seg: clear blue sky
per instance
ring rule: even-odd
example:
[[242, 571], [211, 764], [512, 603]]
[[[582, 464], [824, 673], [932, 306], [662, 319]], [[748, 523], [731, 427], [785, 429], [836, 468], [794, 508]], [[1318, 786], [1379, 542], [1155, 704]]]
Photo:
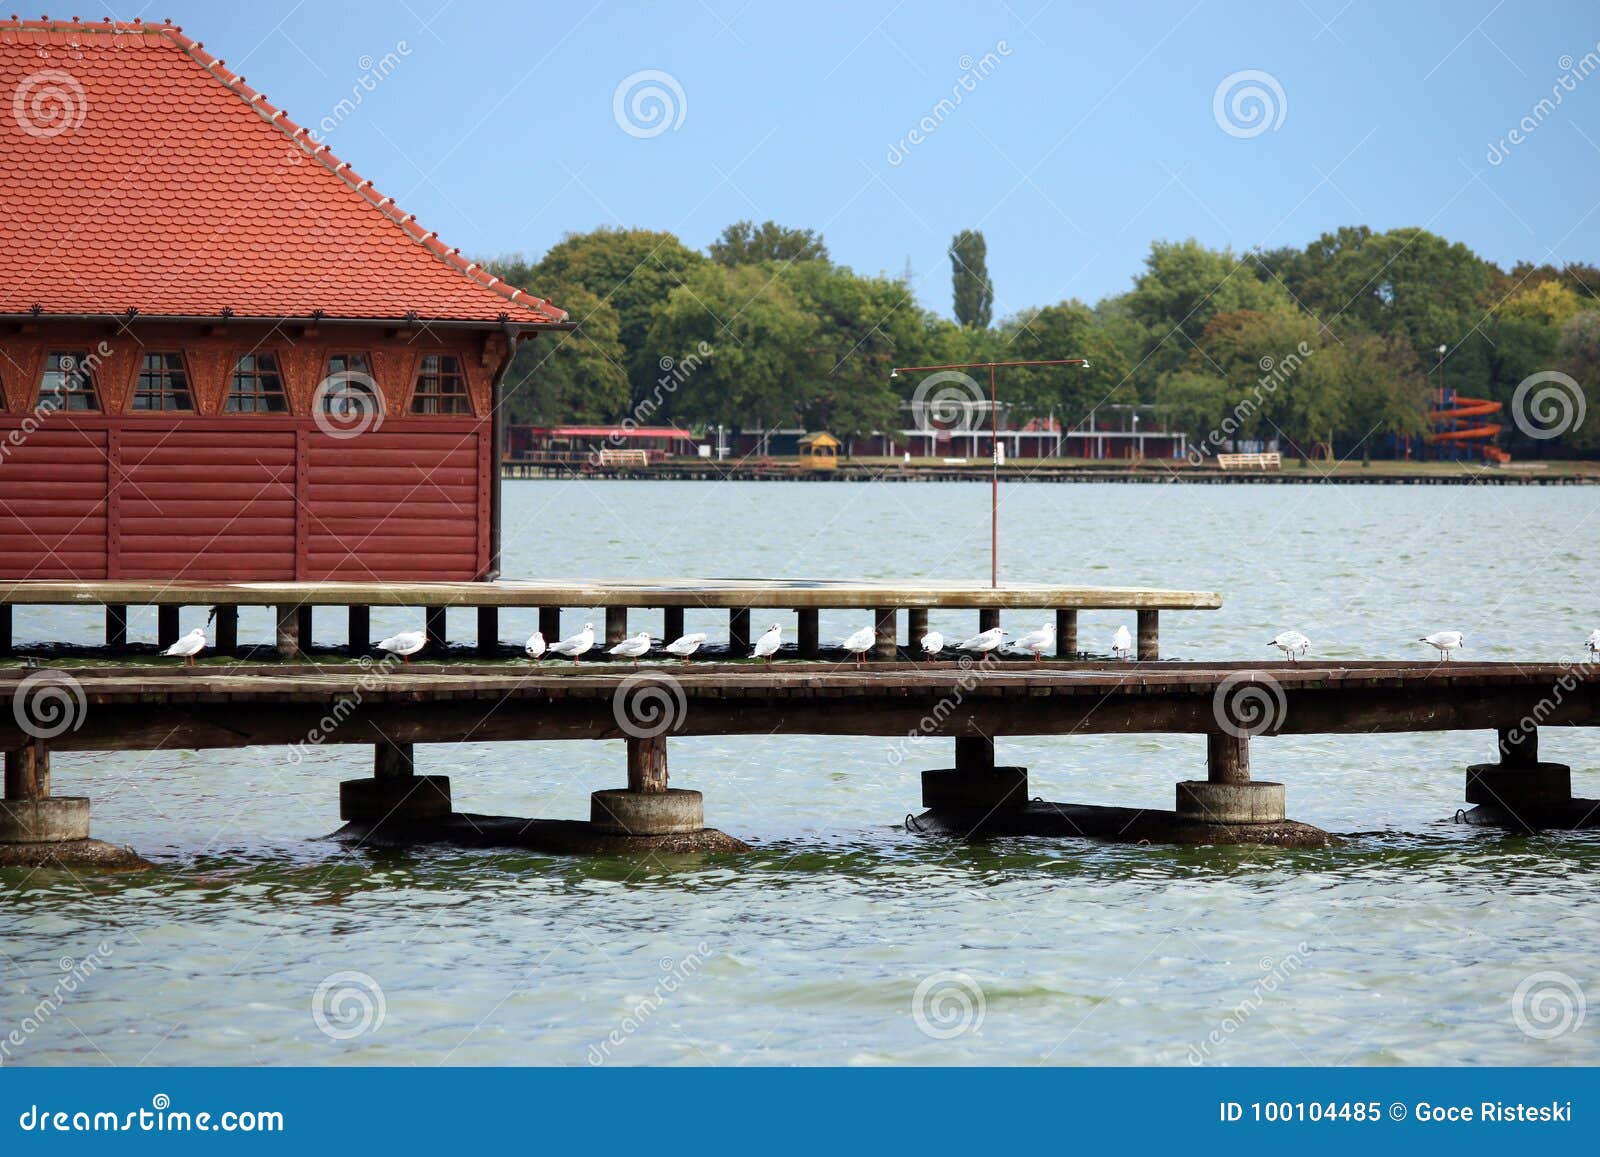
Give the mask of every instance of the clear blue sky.
[[[447, 240], [473, 254], [541, 253], [564, 234], [609, 224], [669, 229], [697, 248], [739, 217], [820, 228], [835, 259], [864, 272], [902, 273], [909, 258], [921, 303], [949, 314], [948, 239], [963, 226], [986, 233], [999, 314], [1074, 297], [1092, 301], [1128, 288], [1152, 239], [1194, 236], [1209, 245], [1299, 246], [1338, 224], [1424, 225], [1506, 266], [1517, 259], [1600, 262], [1600, 72], [1575, 81], [1554, 110], [1533, 111], [1600, 42], [1600, 7], [1591, 2], [1313, 0], [1089, 4], [1032, 0], [953, 4], [882, 0], [796, 5], [717, 0], [504, 3], [487, 0], [219, 4], [162, 0], [161, 7], [109, 4], [118, 18], [174, 19], [306, 126], [333, 116], [332, 149]], [[646, 69], [666, 72], [682, 90], [681, 122], [654, 136], [629, 135], [614, 118], [614, 95], [622, 79]], [[1219, 128], [1213, 99], [1223, 78], [1248, 69], [1270, 74], [1273, 127], [1252, 136]], [[396, 67], [343, 116], [334, 109], [387, 53]], [[1529, 115], [1540, 123], [1498, 163], [1488, 162], [1489, 148]], [[952, 109], [934, 110], [987, 53], [994, 65]], [[896, 165], [889, 153], [926, 116], [937, 126]]]

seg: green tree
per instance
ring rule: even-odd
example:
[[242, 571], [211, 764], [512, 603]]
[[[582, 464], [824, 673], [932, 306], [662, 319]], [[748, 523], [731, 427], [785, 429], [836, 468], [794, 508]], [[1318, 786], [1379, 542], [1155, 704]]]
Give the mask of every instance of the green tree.
[[986, 329], [991, 323], [994, 292], [986, 264], [986, 243], [981, 231], [963, 230], [955, 235], [949, 249], [952, 265], [954, 312], [958, 323], [967, 328]]
[[821, 235], [812, 230], [787, 228], [769, 220], [758, 226], [751, 221], [745, 220], [727, 226], [718, 238], [707, 247], [712, 260], [726, 266], [747, 265], [770, 261], [774, 262], [829, 261], [829, 255]]
[[1159, 374], [1186, 364], [1214, 317], [1238, 311], [1261, 313], [1294, 311], [1293, 301], [1278, 282], [1264, 282], [1254, 276], [1249, 258], [1239, 259], [1230, 249], [1211, 250], [1191, 238], [1183, 242], [1155, 242], [1129, 301], [1130, 312], [1150, 331], [1152, 343], [1145, 360], [1148, 373]]
[[1052, 360], [1083, 357], [1090, 361], [1090, 367], [1021, 367], [1004, 369], [998, 383], [1001, 399], [1015, 404], [1017, 418], [1056, 416], [1066, 430], [1084, 421], [1097, 406], [1138, 400], [1130, 375], [1132, 364], [1111, 334], [1085, 304], [1074, 300], [1017, 315], [1001, 325], [1004, 351], [999, 360]]

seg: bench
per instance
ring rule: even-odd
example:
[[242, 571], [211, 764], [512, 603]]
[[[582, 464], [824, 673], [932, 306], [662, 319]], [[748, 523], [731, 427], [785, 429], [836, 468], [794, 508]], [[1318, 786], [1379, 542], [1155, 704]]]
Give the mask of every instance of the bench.
[[1276, 451], [1266, 453], [1247, 453], [1219, 454], [1216, 459], [1220, 468], [1224, 470], [1244, 469], [1273, 470], [1280, 469], [1282, 464], [1281, 454]]

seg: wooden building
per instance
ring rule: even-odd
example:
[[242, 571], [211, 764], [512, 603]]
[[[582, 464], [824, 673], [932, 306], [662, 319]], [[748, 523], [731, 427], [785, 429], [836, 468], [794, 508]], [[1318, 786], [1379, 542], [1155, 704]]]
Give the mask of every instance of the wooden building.
[[457, 580], [491, 577], [498, 572], [500, 381], [519, 340], [571, 326], [563, 312], [463, 259], [172, 24], [0, 21], [0, 157], [0, 578], [95, 578]]

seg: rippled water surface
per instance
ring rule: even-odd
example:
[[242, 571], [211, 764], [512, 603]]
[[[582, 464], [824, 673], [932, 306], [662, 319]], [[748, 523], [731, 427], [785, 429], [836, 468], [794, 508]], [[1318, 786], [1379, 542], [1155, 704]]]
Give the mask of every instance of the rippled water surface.
[[[159, 867], [122, 876], [0, 869], [0, 1063], [42, 1064], [1142, 1063], [1559, 1064], [1600, 1062], [1600, 1008], [1578, 1017], [1585, 994], [1600, 1000], [1595, 892], [1600, 833], [1517, 839], [1456, 824], [1465, 764], [1491, 758], [1492, 732], [1408, 736], [1265, 738], [1253, 745], [1256, 774], [1287, 782], [1291, 816], [1349, 836], [1343, 846], [1314, 852], [1113, 846], [1075, 840], [1004, 840], [977, 846], [906, 833], [898, 821], [919, 805], [918, 769], [950, 763], [942, 741], [895, 762], [892, 740], [794, 737], [673, 740], [673, 781], [705, 791], [708, 821], [756, 846], [749, 856], [636, 861], [434, 849], [400, 853], [353, 850], [322, 839], [337, 826], [336, 783], [371, 766], [366, 750], [328, 746], [293, 766], [279, 750], [57, 755], [56, 792], [93, 797], [95, 835], [131, 844]], [[1205, 588], [1224, 594], [1223, 610], [1166, 616], [1163, 651], [1177, 658], [1265, 658], [1265, 639], [1286, 626], [1306, 631], [1318, 656], [1418, 657], [1417, 634], [1459, 627], [1475, 659], [1574, 660], [1595, 625], [1594, 491], [1586, 488], [1013, 486], [1003, 489], [1002, 577], [1018, 580]], [[508, 482], [507, 574], [593, 577], [681, 575], [987, 578], [988, 488], [974, 484], [741, 484]], [[419, 747], [422, 770], [453, 776], [457, 807], [478, 812], [581, 818], [591, 790], [621, 783], [621, 743], [573, 742]], [[1201, 773], [1204, 740], [1182, 735], [1001, 740], [1000, 760], [1029, 766], [1033, 792], [1054, 799], [1170, 808], [1173, 781]], [[1577, 794], [1600, 797], [1600, 752], [1590, 731], [1545, 731], [1544, 757], [1572, 764]], [[17, 638], [96, 638], [96, 614], [36, 609], [18, 614]], [[1083, 645], [1100, 650], [1125, 614], [1083, 614]], [[822, 617], [825, 640], [866, 621], [847, 612]], [[374, 613], [374, 629], [415, 625], [409, 612]], [[951, 634], [973, 627], [971, 612], [932, 617]], [[241, 633], [268, 636], [266, 612], [246, 612]], [[512, 639], [534, 624], [508, 612], [501, 628]], [[718, 616], [690, 616], [689, 629], [725, 630]], [[133, 630], [154, 634], [154, 616], [133, 615]]]

